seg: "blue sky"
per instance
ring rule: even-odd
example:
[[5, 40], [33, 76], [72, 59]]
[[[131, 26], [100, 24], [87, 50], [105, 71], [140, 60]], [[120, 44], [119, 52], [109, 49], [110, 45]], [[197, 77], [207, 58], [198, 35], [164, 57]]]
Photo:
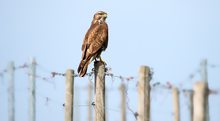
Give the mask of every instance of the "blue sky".
[[[37, 72], [39, 75], [48, 76], [51, 71], [64, 72], [68, 68], [76, 69], [81, 57], [81, 46], [85, 33], [89, 27], [94, 13], [99, 10], [107, 11], [108, 15], [107, 22], [109, 26], [109, 45], [103, 57], [115, 75], [132, 76], [137, 77], [138, 69], [140, 65], [147, 65], [154, 69], [154, 82], [158, 82], [165, 83], [169, 81], [178, 86], [183, 83], [185, 88], [192, 88], [192, 84], [200, 78], [199, 74], [195, 71], [199, 69], [199, 64], [202, 59], [207, 58], [209, 64], [220, 65], [220, 56], [219, 52], [220, 38], [220, 11], [219, 7], [220, 3], [218, 0], [186, 0], [182, 1], [178, 0], [149, 0], [127, 1], [123, 0], [117, 1], [110, 1], [102, 0], [88, 1], [84, 0], [78, 1], [63, 0], [65, 1], [51, 0], [46, 0], [30, 1], [26, 0], [14, 1], [10, 1], [0, 0], [0, 71], [6, 68], [9, 61], [15, 61], [15, 65], [19, 65], [29, 61], [29, 57], [36, 57], [39, 66]], [[56, 88], [50, 84], [43, 81], [37, 81], [37, 87], [42, 97], [49, 97], [54, 99], [56, 103], [45, 106], [45, 99], [38, 97], [37, 120], [45, 121], [49, 119], [52, 120], [63, 120], [63, 108], [58, 105], [63, 102], [64, 94], [64, 78], [58, 77], [52, 80], [56, 83]], [[170, 92], [158, 89], [152, 95], [152, 121], [158, 121], [164, 119], [168, 120], [172, 119]], [[27, 121], [27, 81], [27, 77], [23, 71], [16, 71], [16, 119], [19, 121]], [[0, 107], [5, 107], [0, 109], [0, 120], [7, 120], [7, 77], [2, 80], [0, 91]], [[220, 89], [219, 77], [219, 68], [212, 68], [208, 67], [209, 79], [209, 86], [214, 89]], [[217, 114], [220, 110], [214, 107], [220, 102], [220, 95], [214, 95], [210, 97], [211, 107], [211, 121], [215, 121], [220, 120]], [[181, 119], [188, 119], [185, 100], [184, 96], [180, 106], [183, 106]], [[85, 78], [77, 78], [76, 83], [80, 86], [86, 85], [89, 79]], [[119, 109], [118, 107], [120, 98], [115, 101], [110, 98], [109, 105], [113, 108]], [[109, 77], [107, 86], [112, 87], [117, 89], [118, 81], [111, 82]], [[116, 120], [120, 119], [120, 115], [116, 112], [109, 112]], [[118, 90], [110, 92], [109, 97], [114, 96], [118, 97]], [[131, 91], [129, 93], [130, 98], [136, 100], [136, 93]], [[192, 73], [197, 75], [191, 81], [188, 77]], [[134, 100], [130, 105], [136, 111], [136, 104]], [[86, 96], [86, 91], [79, 91], [82, 97]], [[129, 82], [130, 87], [135, 88], [135, 83]], [[128, 115], [128, 121], [134, 121], [132, 116]], [[158, 105], [164, 105], [165, 109], [160, 110]], [[83, 112], [87, 107], [78, 108]], [[85, 98], [79, 99], [85, 102]], [[88, 69], [91, 70], [92, 64]]]

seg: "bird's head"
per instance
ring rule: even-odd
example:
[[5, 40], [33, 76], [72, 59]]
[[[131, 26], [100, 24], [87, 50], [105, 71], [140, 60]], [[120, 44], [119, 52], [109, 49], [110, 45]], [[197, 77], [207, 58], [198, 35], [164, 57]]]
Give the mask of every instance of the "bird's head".
[[99, 22], [100, 23], [105, 22], [105, 21], [107, 17], [107, 13], [103, 11], [99, 11], [95, 13], [93, 19], [93, 23]]

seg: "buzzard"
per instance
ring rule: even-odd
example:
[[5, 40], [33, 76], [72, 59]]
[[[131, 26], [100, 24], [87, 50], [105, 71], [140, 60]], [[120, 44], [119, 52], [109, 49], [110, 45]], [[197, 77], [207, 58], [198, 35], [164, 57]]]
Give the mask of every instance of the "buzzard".
[[82, 77], [86, 74], [89, 63], [94, 60], [97, 61], [97, 59], [98, 59], [105, 64], [107, 64], [101, 59], [101, 55], [102, 51], [106, 50], [106, 49], [108, 45], [108, 26], [106, 22], [105, 21], [107, 17], [107, 13], [106, 13], [103, 11], [99, 11], [97, 12], [96, 12], [91, 23], [91, 25], [86, 34], [83, 41], [82, 46], [82, 56], [81, 61], [78, 67], [78, 72], [80, 76], [81, 77]]

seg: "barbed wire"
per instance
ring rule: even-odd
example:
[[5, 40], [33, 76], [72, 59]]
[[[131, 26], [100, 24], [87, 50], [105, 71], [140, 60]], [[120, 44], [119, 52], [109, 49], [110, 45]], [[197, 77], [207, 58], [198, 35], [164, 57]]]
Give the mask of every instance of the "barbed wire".
[[[131, 81], [135, 81], [138, 82], [137, 79], [139, 77], [135, 76], [124, 76], [115, 74], [112, 72], [112, 68], [108, 67], [107, 67], [104, 74], [112, 79], [112, 81], [119, 80], [123, 83], [127, 83]], [[36, 79], [39, 79], [52, 84], [55, 85], [55, 82], [52, 80], [55, 78], [59, 76], [61, 77], [65, 77], [66, 75], [65, 73], [53, 71], [47, 71], [48, 75], [49, 76], [46, 76], [36, 75]], [[45, 96], [39, 93], [36, 93], [36, 97], [37, 96], [41, 98], [45, 101], [45, 106], [47, 106], [51, 103], [54, 103], [62, 107], [63, 106], [65, 106], [64, 102], [60, 101], [58, 101], [48, 96]], [[168, 81], [164, 84], [160, 82], [156, 82], [151, 84], [151, 88], [158, 88], [170, 90], [173, 88], [174, 84], [173, 84], [169, 81]], [[137, 112], [133, 110], [130, 106], [130, 100], [128, 90], [128, 86], [126, 86], [125, 95], [126, 93], [126, 110], [128, 110], [134, 117], [137, 121], [138, 114]], [[14, 70], [18, 70], [27, 69], [29, 68], [29, 65], [26, 63], [21, 64], [21, 65], [14, 67]], [[193, 93], [193, 90], [191, 89], [186, 89], [178, 88], [180, 92], [187, 96], [186, 93], [191, 92], [189, 93]], [[94, 76], [94, 69], [91, 69], [93, 70], [85, 75], [86, 76], [87, 76], [89, 81], [91, 81]], [[75, 105], [74, 103], [74, 107], [87, 107], [91, 106], [95, 108], [95, 106], [92, 102], [92, 104], [81, 104]], [[215, 95], [219, 94], [220, 90], [213, 89], [209, 89], [209, 94], [211, 95]], [[107, 107], [106, 105], [105, 109], [109, 111], [120, 112], [117, 108]], [[192, 79], [196, 76], [195, 75], [199, 73], [199, 70], [197, 70], [188, 76], [190, 77], [188, 78]], [[7, 69], [2, 69], [4, 70], [0, 71], [0, 76], [2, 79], [7, 72]], [[216, 68], [220, 67], [220, 66], [216, 65], [210, 65], [211, 68]], [[75, 77], [81, 77], [77, 74], [72, 75]], [[151, 72], [149, 77], [153, 77], [153, 72]], [[31, 76], [31, 74], [27, 72], [26, 73], [27, 76]], [[38, 62], [37, 64], [36, 62], [36, 66], [39, 66]], [[86, 89], [88, 87], [83, 87], [83, 89]]]
[[[132, 81], [136, 81], [137, 79], [137, 77], [133, 76], [128, 76], [126, 77], [121, 75], [117, 75], [112, 72], [112, 68], [110, 67], [106, 67], [105, 71], [105, 75], [111, 77], [112, 81], [115, 81], [113, 80], [118, 79], [122, 81], [123, 82], [128, 81], [126, 82]], [[50, 81], [53, 79], [58, 76], [65, 77], [66, 75], [67, 74], [63, 73], [53, 71], [51, 72], [50, 72], [50, 76], [46, 77], [44, 76], [36, 75], [36, 79], [39, 79], [45, 81], [54, 85], [55, 87], [55, 85], [54, 81]], [[168, 81], [167, 80], [166, 84], [161, 84], [160, 82], [156, 82], [152, 84], [152, 87], [158, 87], [158, 86], [165, 89], [171, 89], [173, 85]], [[25, 62], [22, 64], [14, 67], [14, 70], [17, 70], [28, 69], [30, 65], [26, 62]], [[86, 76], [90, 79], [88, 80], [92, 80], [92, 79], [94, 75], [94, 69], [92, 69], [91, 72], [87, 73], [86, 73], [85, 77]], [[197, 68], [196, 71], [189, 75], [190, 80], [191, 79], [194, 78], [194, 77], [199, 71]], [[7, 69], [2, 69], [4, 70], [0, 71], [0, 77], [3, 78], [5, 74], [6, 72], [7, 74]], [[219, 91], [215, 90], [213, 90], [209, 89], [209, 93], [212, 94], [218, 94]], [[220, 67], [219, 65], [210, 64], [210, 67], [215, 68]], [[152, 79], [154, 73], [152, 70], [149, 74], [150, 79]], [[40, 66], [42, 68], [44, 67], [37, 63], [35, 63], [36, 66]], [[79, 74], [74, 74], [74, 77], [80, 77]], [[26, 73], [29, 77], [31, 74], [27, 72]], [[180, 89], [184, 92], [185, 89]], [[44, 70], [47, 70], [48, 73], [49, 71], [46, 69], [44, 68]], [[138, 85], [138, 80], [137, 83]]]
[[[175, 85], [171, 84], [172, 83], [168, 81], [168, 82], [165, 83], [167, 84], [161, 84], [160, 82], [156, 82], [153, 86], [154, 87], [160, 86], [161, 88], [171, 90], [174, 86]], [[212, 94], [214, 95], [219, 94], [219, 90], [215, 89], [210, 89], [209, 87], [208, 91], [208, 95], [209, 94], [213, 95]], [[180, 93], [183, 92], [181, 93], [193, 92], [193, 89], [178, 89]]]
[[[59, 76], [61, 77], [65, 77], [67, 75], [64, 73], [55, 71], [51, 71], [45, 68], [40, 64], [39, 63], [35, 63], [38, 69], [44, 70], [47, 74], [49, 76], [43, 76], [40, 74], [36, 74], [36, 79], [38, 80], [42, 80], [44, 81], [52, 84], [55, 85], [55, 83], [54, 79]], [[122, 82], [123, 83], [127, 83], [128, 85], [128, 82], [135, 81], [136, 83], [136, 87], [138, 84], [138, 80], [137, 82], [138, 77], [136, 76], [124, 76], [116, 74], [112, 72], [112, 68], [108, 67], [105, 70], [105, 76], [110, 77], [113, 83], [116, 80], [118, 80]], [[62, 106], [60, 107], [65, 106], [64, 102], [60, 101], [57, 100], [52, 98], [47, 95], [43, 95], [38, 92], [35, 95], [41, 98], [45, 101], [45, 106], [47, 106], [51, 103], [55, 103], [57, 105]], [[165, 84], [158, 82], [151, 83], [151, 88], [159, 88], [169, 90], [171, 90], [174, 85], [169, 81], [168, 80]], [[126, 96], [126, 110], [128, 110], [134, 117], [137, 120], [138, 113], [131, 108], [130, 105], [130, 100], [128, 90], [129, 89], [127, 85], [125, 90]], [[14, 69], [15, 71], [20, 70], [27, 69], [31, 66], [26, 62], [22, 64], [14, 67]], [[190, 89], [178, 88], [180, 92], [186, 96], [187, 96], [186, 93], [191, 92], [189, 93], [193, 93], [193, 89]], [[85, 75], [90, 81], [93, 79], [94, 75], [94, 70], [93, 68], [90, 72]], [[188, 78], [191, 80], [200, 72], [199, 69], [196, 69], [195, 71], [190, 74]], [[209, 94], [212, 95], [218, 95], [220, 91], [220, 88], [219, 90], [213, 89], [209, 89]], [[75, 105], [74, 103], [74, 107], [87, 107], [91, 106], [95, 107], [95, 105], [93, 104], [81, 104]], [[7, 72], [7, 69], [3, 69], [1, 70], [0, 71], [0, 78], [3, 80], [4, 77]], [[120, 108], [108, 107], [106, 105], [105, 109], [109, 111], [120, 112], [118, 109]], [[220, 66], [218, 65], [212, 64], [207, 65], [211, 68], [219, 68]], [[77, 74], [73, 74], [74, 78], [81, 77]], [[28, 76], [30, 76], [32, 75], [28, 72], [24, 73]], [[153, 72], [151, 72], [149, 76], [152, 77], [153, 77]], [[111, 88], [111, 90], [115, 90], [118, 88]], [[88, 87], [83, 87], [83, 89], [86, 89]], [[185, 81], [182, 82], [180, 82], [185, 84]]]
[[209, 67], [214, 68], [220, 68], [220, 65], [214, 64], [208, 64]]
[[[112, 72], [112, 68], [108, 67], [105, 70], [105, 75], [111, 77], [113, 82], [116, 79], [120, 79], [122, 82], [127, 81], [127, 82], [132, 81], [134, 81], [138, 78], [134, 76], [130, 76], [124, 77], [126, 76], [117, 75]], [[50, 83], [54, 84], [51, 80], [56, 77], [58, 76], [62, 76], [63, 77], [67, 75], [64, 73], [62, 73], [53, 71], [49, 74], [52, 75], [48, 77], [37, 75], [36, 76], [37, 79], [40, 79]], [[156, 87], [159, 86], [165, 89], [171, 89], [173, 85], [168, 81], [166, 84], [162, 84], [159, 82], [154, 83], [153, 82], [152, 87]], [[27, 62], [24, 63], [18, 66], [14, 67], [14, 70], [26, 69], [29, 68], [29, 64], [27, 64]], [[91, 79], [94, 74], [94, 69], [91, 69], [93, 70], [85, 75], [86, 76], [88, 76], [89, 80], [93, 80]], [[189, 75], [190, 80], [191, 79], [195, 77], [194, 76], [199, 72], [198, 68], [196, 71]], [[7, 69], [2, 69], [4, 70], [0, 71], [0, 77], [3, 78], [5, 73], [7, 73]], [[209, 66], [213, 68], [215, 68], [220, 67], [219, 65], [210, 64]], [[210, 90], [210, 94], [216, 94], [219, 92], [215, 90]], [[152, 79], [153, 75], [153, 71], [150, 71], [152, 72], [149, 75]], [[74, 77], [81, 77], [77, 74], [74, 74]], [[36, 66], [40, 66], [42, 68], [37, 62], [36, 64], [35, 62]], [[29, 76], [30, 76], [30, 73], [25, 73]], [[186, 89], [182, 89], [183, 93], [185, 90]], [[47, 71], [48, 73], [48, 70]]]

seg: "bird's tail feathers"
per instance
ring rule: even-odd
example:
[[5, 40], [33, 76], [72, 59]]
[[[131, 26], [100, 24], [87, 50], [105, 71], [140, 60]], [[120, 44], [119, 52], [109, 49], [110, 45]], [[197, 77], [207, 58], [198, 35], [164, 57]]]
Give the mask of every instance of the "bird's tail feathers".
[[80, 73], [80, 72], [84, 66], [85, 64], [85, 60], [81, 60], [81, 61], [78, 67], [77, 72]]
[[80, 77], [82, 77], [86, 74], [88, 66], [90, 62], [88, 61], [87, 61], [83, 63], [83, 66], [81, 66], [77, 69], [79, 69], [79, 73]]
[[80, 76], [81, 77], [82, 77], [86, 74], [88, 66], [90, 62], [91, 56], [90, 56], [85, 60], [81, 60], [81, 61], [78, 67], [78, 70], [77, 70]]

